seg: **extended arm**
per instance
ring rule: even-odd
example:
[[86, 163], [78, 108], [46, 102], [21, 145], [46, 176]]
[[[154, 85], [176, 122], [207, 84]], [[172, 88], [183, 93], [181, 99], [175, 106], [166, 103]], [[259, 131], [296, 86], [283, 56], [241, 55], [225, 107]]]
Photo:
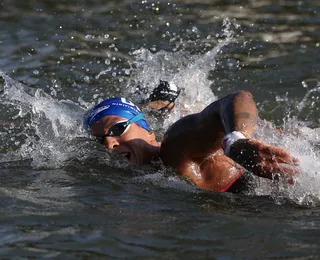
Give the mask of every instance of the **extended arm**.
[[[252, 137], [258, 116], [256, 105], [250, 93], [246, 91], [239, 91], [228, 96], [220, 100], [220, 116], [225, 130], [228, 135], [224, 138], [222, 146], [229, 157], [243, 166], [250, 171], [259, 176], [272, 179], [275, 172], [276, 173], [285, 173], [291, 175], [299, 172], [298, 166], [300, 162], [287, 151], [279, 147], [265, 144], [263, 141], [252, 139]], [[245, 138], [229, 143], [230, 147], [225, 147], [225, 143], [229, 141], [227, 136], [232, 136], [233, 131], [241, 132]]]
[[[299, 172], [299, 161], [287, 151], [279, 147], [266, 144], [263, 141], [252, 139], [258, 116], [257, 107], [250, 92], [244, 91], [239, 91], [223, 98], [213, 103], [202, 112], [206, 115], [206, 121], [210, 117], [214, 117], [214, 114], [219, 113], [226, 135], [222, 143], [222, 146], [228, 156], [248, 170], [259, 176], [272, 179], [275, 173], [285, 173], [291, 175]], [[229, 136], [231, 139], [235, 137], [235, 140], [228, 140]], [[240, 140], [236, 139], [240, 136]], [[234, 132], [237, 135], [234, 137]]]

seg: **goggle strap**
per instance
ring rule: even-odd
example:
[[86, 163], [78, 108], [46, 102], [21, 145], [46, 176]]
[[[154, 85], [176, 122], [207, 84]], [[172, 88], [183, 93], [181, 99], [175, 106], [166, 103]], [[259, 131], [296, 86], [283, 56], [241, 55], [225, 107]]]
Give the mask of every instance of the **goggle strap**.
[[146, 116], [142, 113], [140, 113], [136, 115], [127, 122], [130, 124], [136, 122], [144, 118]]

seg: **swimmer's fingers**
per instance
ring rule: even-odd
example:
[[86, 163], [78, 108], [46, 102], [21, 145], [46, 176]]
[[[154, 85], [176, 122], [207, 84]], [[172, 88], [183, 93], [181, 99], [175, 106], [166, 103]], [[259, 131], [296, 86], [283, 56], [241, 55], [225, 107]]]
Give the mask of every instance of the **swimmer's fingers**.
[[161, 112], [170, 112], [173, 108], [175, 105], [175, 103], [174, 102], [166, 101], [151, 101], [146, 104], [151, 108], [155, 110], [157, 110]]
[[284, 164], [280, 163], [278, 165], [279, 173], [286, 173], [290, 175], [293, 175], [300, 174], [302, 170], [301, 169], [299, 166], [293, 166], [289, 164], [283, 163]]
[[262, 141], [251, 139], [242, 139], [235, 142], [232, 146], [230, 150], [230, 157], [247, 169], [253, 173], [259, 176], [272, 179], [274, 173], [284, 173], [290, 175], [294, 174], [298, 172], [294, 167], [299, 165], [299, 161], [287, 151], [281, 148], [263, 143]]
[[290, 164], [298, 166], [300, 164], [299, 159], [295, 157], [288, 151], [282, 148], [270, 145], [266, 145], [269, 155], [273, 159], [279, 163]]
[[270, 162], [264, 161], [260, 163], [259, 162], [257, 169], [260, 172], [259, 175], [264, 176], [271, 176], [271, 177], [275, 174], [281, 173], [279, 174], [294, 175], [299, 174], [301, 171], [300, 167], [284, 163], [279, 163], [276, 161]]
[[261, 165], [259, 174], [256, 175], [263, 176], [270, 176], [275, 180], [279, 180], [279, 177], [282, 176], [282, 179], [286, 180], [289, 184], [294, 184], [294, 180], [293, 176], [301, 173], [301, 168], [297, 166], [294, 166], [286, 164], [276, 164], [272, 165]]
[[251, 139], [253, 140], [249, 140], [251, 146], [256, 148], [257, 158], [259, 160], [269, 161], [270, 162], [281, 163], [298, 166], [299, 164], [299, 160], [295, 157], [288, 151], [282, 148], [275, 146], [266, 144], [260, 141]]
[[256, 168], [258, 172], [255, 172], [256, 175], [264, 177], [266, 176], [270, 176], [272, 180], [279, 180], [279, 177], [282, 176], [282, 179], [286, 180], [289, 184], [294, 184], [294, 180], [293, 176], [300, 173], [301, 169], [298, 167], [285, 164], [280, 164], [276, 165], [260, 165], [260, 167]]
[[164, 113], [171, 112], [175, 105], [175, 103], [174, 102], [170, 102], [168, 105], [160, 109], [161, 112], [166, 112]]

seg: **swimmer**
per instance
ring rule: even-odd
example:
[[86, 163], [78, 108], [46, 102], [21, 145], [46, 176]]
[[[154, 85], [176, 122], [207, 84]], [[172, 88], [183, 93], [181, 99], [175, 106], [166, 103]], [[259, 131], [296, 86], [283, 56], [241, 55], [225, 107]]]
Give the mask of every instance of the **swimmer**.
[[[267, 144], [260, 140], [255, 140], [253, 136], [258, 117], [256, 105], [251, 94], [247, 91], [238, 91], [222, 98], [210, 104], [201, 112], [183, 117], [173, 124], [166, 132], [161, 143], [157, 142], [156, 137], [140, 109], [126, 98], [111, 98], [103, 101], [88, 112], [86, 119], [86, 124], [92, 133], [106, 149], [125, 157], [132, 163], [141, 165], [148, 164], [155, 160], [161, 160], [165, 166], [172, 167], [179, 176], [183, 176], [190, 180], [199, 188], [221, 192], [238, 190], [238, 186], [244, 185], [242, 180], [245, 172], [249, 172], [260, 177], [271, 179], [277, 174], [282, 174], [290, 179], [298, 170], [299, 161], [287, 151], [279, 147]], [[173, 98], [169, 103], [175, 102]]]

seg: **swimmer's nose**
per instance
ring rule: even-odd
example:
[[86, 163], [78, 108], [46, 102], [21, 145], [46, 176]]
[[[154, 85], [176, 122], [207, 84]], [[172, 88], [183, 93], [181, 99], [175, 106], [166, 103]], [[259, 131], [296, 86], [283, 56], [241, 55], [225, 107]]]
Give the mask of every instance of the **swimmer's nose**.
[[119, 143], [117, 138], [116, 137], [112, 137], [108, 136], [109, 137], [106, 137], [104, 141], [105, 141], [104, 144], [107, 149], [112, 150], [116, 148], [118, 145], [119, 147]]

